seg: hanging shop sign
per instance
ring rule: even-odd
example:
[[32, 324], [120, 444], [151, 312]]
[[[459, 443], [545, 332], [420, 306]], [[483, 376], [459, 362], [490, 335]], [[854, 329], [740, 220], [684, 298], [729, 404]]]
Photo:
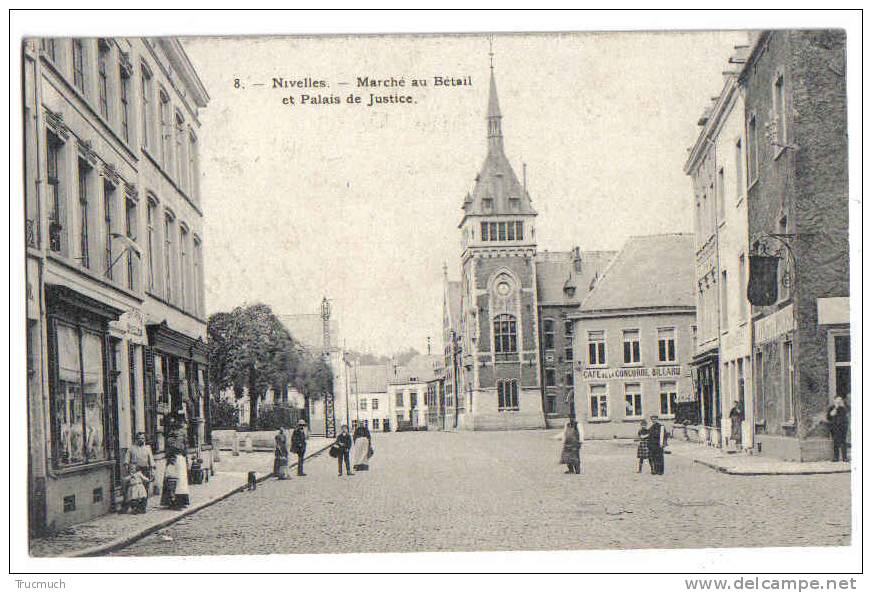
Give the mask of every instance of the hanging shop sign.
[[747, 297], [750, 303], [755, 306], [768, 306], [774, 304], [778, 297], [778, 268], [781, 257], [774, 255], [751, 255], [749, 259], [750, 263], [750, 277], [747, 289]]

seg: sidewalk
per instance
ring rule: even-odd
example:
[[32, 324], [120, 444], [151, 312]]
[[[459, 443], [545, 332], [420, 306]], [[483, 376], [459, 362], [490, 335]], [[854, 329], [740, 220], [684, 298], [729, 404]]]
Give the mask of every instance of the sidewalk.
[[[182, 511], [159, 508], [159, 496], [150, 496], [148, 512], [143, 515], [111, 513], [97, 518], [91, 521], [73, 526], [48, 537], [33, 539], [30, 544], [30, 555], [34, 557], [71, 557], [98, 556], [123, 547], [245, 489], [249, 471], [255, 471], [260, 482], [272, 476], [274, 454], [265, 452], [242, 453], [235, 458], [230, 451], [221, 451], [220, 461], [216, 465], [215, 473], [205, 485], [191, 485], [192, 504]], [[309, 439], [307, 459], [324, 451], [334, 440], [321, 437], [313, 437]], [[295, 461], [290, 467], [296, 467]]]
[[784, 461], [760, 455], [751, 455], [746, 452], [728, 453], [727, 450], [687, 441], [670, 440], [667, 449], [674, 455], [692, 459], [696, 463], [727, 474], [748, 476], [761, 475], [801, 475], [843, 473], [848, 473], [852, 470], [850, 463], [825, 461], [809, 462], [800, 462]]

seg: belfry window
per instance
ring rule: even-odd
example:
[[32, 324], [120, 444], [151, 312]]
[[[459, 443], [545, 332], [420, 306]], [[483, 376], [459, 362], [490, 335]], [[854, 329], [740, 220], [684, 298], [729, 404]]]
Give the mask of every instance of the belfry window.
[[495, 352], [498, 354], [512, 354], [517, 353], [517, 340], [516, 321], [514, 316], [507, 314], [503, 314], [496, 316], [493, 323], [494, 329], [494, 336]]

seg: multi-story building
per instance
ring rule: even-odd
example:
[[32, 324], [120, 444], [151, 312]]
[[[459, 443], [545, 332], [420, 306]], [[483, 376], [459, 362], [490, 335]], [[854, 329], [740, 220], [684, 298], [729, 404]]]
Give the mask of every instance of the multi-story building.
[[350, 427], [352, 431], [361, 424], [369, 428], [371, 432], [388, 432], [392, 430], [392, 425], [388, 395], [388, 386], [389, 370], [388, 365], [383, 364], [373, 365], [362, 365], [354, 364], [349, 371], [349, 389]]
[[693, 238], [688, 233], [631, 237], [570, 319], [574, 320], [575, 384], [576, 415], [586, 438], [629, 438], [635, 436], [639, 428], [639, 421], [653, 415], [668, 422], [674, 418], [678, 402], [693, 397], [689, 363], [692, 358], [692, 329], [695, 319], [693, 288]]
[[415, 430], [424, 429], [428, 427], [429, 408], [427, 395], [429, 383], [437, 377], [436, 371], [442, 367], [437, 355], [417, 355], [403, 365], [392, 365], [389, 373], [387, 392], [393, 431], [410, 429]]
[[753, 412], [753, 396], [751, 388], [751, 354], [750, 307], [744, 294], [748, 272], [748, 203], [746, 198], [745, 163], [744, 97], [738, 82], [738, 69], [747, 59], [749, 46], [736, 46], [726, 71], [722, 90], [699, 120], [700, 134], [689, 155], [685, 170], [693, 178], [695, 217], [697, 330], [694, 368], [701, 413], [703, 441], [722, 447], [731, 436], [729, 411], [736, 403], [745, 411], [742, 444], [748, 448], [752, 440]]
[[171, 38], [27, 39], [23, 46], [25, 145], [25, 213], [26, 237], [30, 526], [34, 532], [57, 529], [107, 513], [121, 498], [121, 461], [136, 432], [144, 431], [156, 454], [160, 485], [169, 417], [182, 415], [187, 422], [190, 449], [211, 465], [205, 341], [206, 331], [203, 279], [203, 217], [199, 186], [198, 112], [208, 103], [208, 95], [179, 42]]
[[755, 400], [754, 413], [756, 446], [764, 453], [797, 460], [825, 459], [833, 455], [824, 419], [826, 410], [836, 395], [851, 395], [849, 311], [848, 181], [845, 32], [841, 30], [783, 30], [760, 33], [738, 78], [745, 95], [746, 177], [751, 262], [765, 262], [771, 256], [777, 264], [770, 277], [754, 272], [751, 283], [766, 289], [751, 309]]

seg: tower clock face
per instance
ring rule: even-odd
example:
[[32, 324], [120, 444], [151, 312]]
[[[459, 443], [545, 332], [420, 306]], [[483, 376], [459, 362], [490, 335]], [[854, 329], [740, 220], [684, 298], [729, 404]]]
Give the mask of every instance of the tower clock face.
[[503, 281], [498, 284], [496, 288], [498, 294], [504, 297], [508, 295], [511, 289], [510, 285], [506, 282]]

